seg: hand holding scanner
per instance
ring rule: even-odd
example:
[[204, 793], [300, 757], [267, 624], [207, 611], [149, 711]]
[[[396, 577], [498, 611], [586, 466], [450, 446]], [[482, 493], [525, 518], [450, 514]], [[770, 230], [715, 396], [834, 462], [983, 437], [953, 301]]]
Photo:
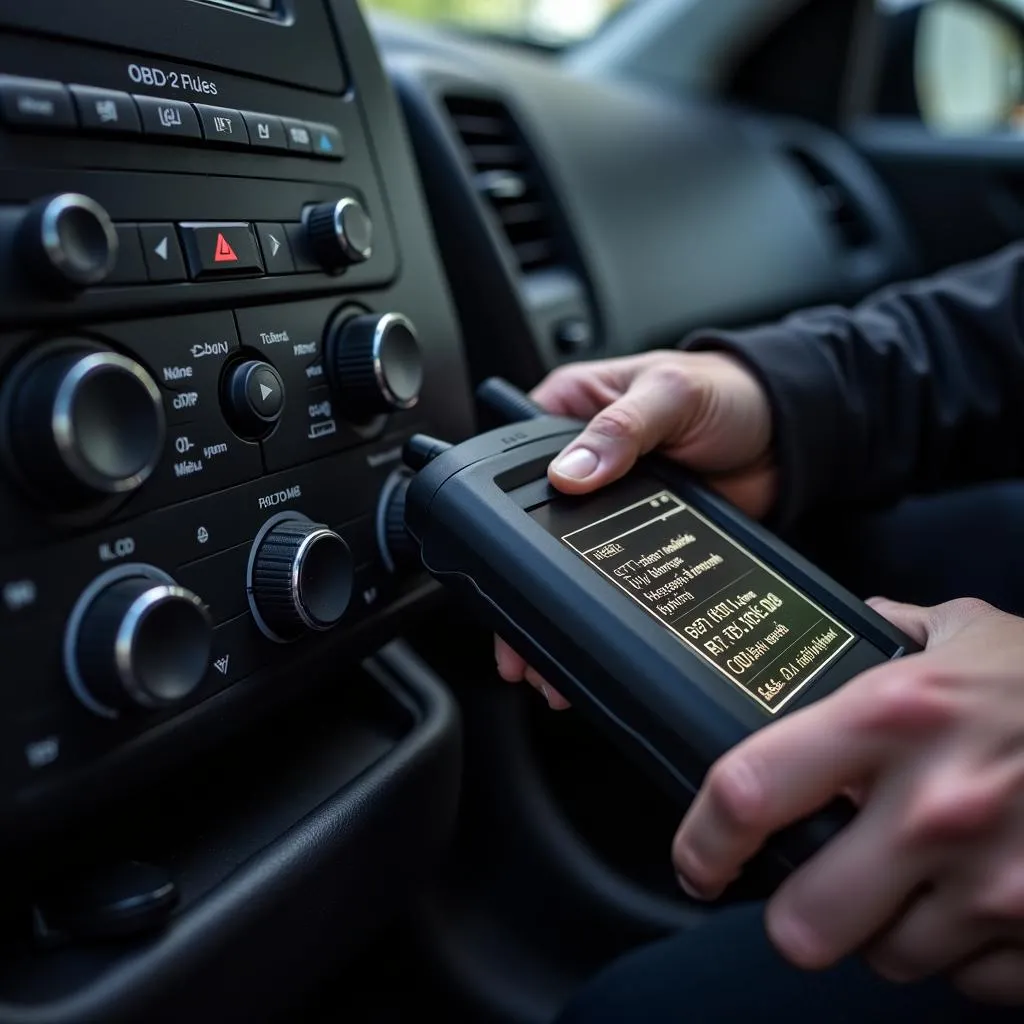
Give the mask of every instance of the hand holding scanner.
[[[415, 473], [406, 496], [406, 524], [430, 573], [458, 594], [529, 663], [619, 744], [654, 772], [671, 793], [688, 803], [714, 761], [757, 729], [828, 694], [867, 669], [918, 649], [914, 642], [766, 530], [696, 483], [681, 466], [655, 456], [645, 458], [622, 480], [587, 496], [563, 496], [548, 483], [547, 466], [584, 427], [580, 422], [547, 415], [504, 381], [487, 381], [478, 394], [484, 405], [510, 423], [453, 447], [420, 435], [407, 445], [406, 462]], [[851, 819], [853, 806], [838, 803], [776, 836], [770, 852], [784, 869], [794, 869]]]

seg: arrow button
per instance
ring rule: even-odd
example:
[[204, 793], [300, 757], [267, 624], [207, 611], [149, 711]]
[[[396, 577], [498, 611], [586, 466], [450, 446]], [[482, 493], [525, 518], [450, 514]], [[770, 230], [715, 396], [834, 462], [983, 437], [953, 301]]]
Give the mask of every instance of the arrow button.
[[234, 366], [229, 375], [225, 396], [227, 400], [225, 411], [234, 429], [246, 439], [257, 440], [269, 434], [275, 427], [282, 414], [285, 397], [283, 380], [277, 370], [268, 362], [257, 359], [251, 359]]
[[290, 274], [296, 271], [286, 233], [281, 223], [257, 223], [256, 229], [266, 268], [267, 274]]
[[139, 229], [149, 281], [162, 283], [184, 281], [186, 277], [183, 255], [178, 242], [174, 225], [168, 223], [140, 224]]

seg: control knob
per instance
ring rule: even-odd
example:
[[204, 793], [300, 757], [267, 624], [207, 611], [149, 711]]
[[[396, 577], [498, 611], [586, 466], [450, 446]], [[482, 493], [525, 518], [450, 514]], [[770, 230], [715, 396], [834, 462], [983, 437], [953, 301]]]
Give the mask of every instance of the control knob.
[[141, 487], [162, 457], [166, 426], [163, 404], [158, 387], [146, 370], [132, 359], [88, 343], [66, 343], [42, 352], [14, 373], [8, 382], [6, 428], [13, 459], [29, 486], [43, 498], [70, 507], [81, 507], [106, 496], [125, 495]]
[[311, 252], [319, 263], [329, 272], [337, 272], [352, 264], [363, 263], [371, 257], [373, 250], [373, 222], [361, 203], [352, 197], [346, 197], [334, 202], [321, 203], [310, 208], [305, 215], [306, 236]]
[[109, 276], [117, 260], [119, 246], [117, 233], [110, 217], [101, 205], [87, 196], [75, 193], [64, 193], [39, 200], [28, 208], [19, 231], [18, 245], [26, 268], [42, 283], [73, 291], [100, 284]]
[[424, 372], [422, 352], [414, 326], [406, 317], [398, 313], [354, 315], [342, 313], [329, 328], [326, 349], [330, 377], [345, 415], [356, 422], [382, 414], [411, 409], [417, 404], [423, 382]]
[[322, 632], [329, 630], [342, 619], [349, 606], [353, 590], [354, 568], [351, 551], [342, 537], [326, 526], [314, 523], [307, 518], [287, 514], [266, 524], [254, 544], [248, 574], [250, 604], [256, 623], [267, 636], [281, 643], [296, 639], [308, 630]]
[[199, 687], [209, 667], [213, 633], [209, 613], [201, 600], [158, 570], [143, 566], [136, 570], [118, 571], [99, 580], [83, 595], [71, 617], [65, 641], [65, 667], [73, 689], [84, 704], [98, 714], [114, 718], [122, 709], [161, 709], [183, 702]]
[[240, 435], [249, 439], [258, 439], [266, 436], [273, 430], [283, 414], [285, 398], [284, 382], [277, 370], [269, 363], [261, 360], [251, 359], [232, 367], [226, 378], [224, 390], [225, 411], [230, 421]]
[[405, 517], [408, 491], [414, 475], [406, 470], [400, 470], [393, 475], [385, 485], [380, 498], [377, 515], [377, 538], [382, 560], [389, 571], [393, 573], [412, 568], [419, 563], [420, 555], [419, 546], [407, 529]]

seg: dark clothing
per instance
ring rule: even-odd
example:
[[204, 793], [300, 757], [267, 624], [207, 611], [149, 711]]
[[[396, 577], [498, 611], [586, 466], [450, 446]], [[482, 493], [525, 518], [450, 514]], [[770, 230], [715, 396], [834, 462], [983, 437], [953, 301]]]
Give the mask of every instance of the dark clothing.
[[[962, 596], [980, 597], [1017, 614], [1024, 614], [1024, 544], [1020, 540], [1024, 500], [1024, 244], [977, 263], [879, 293], [852, 310], [826, 308], [800, 313], [772, 326], [741, 332], [701, 332], [684, 343], [691, 349], [724, 349], [738, 355], [758, 374], [773, 404], [781, 497], [770, 524], [787, 533], [808, 556], [857, 593], [931, 605]], [[1024, 1010], [983, 1007], [964, 999], [939, 978], [912, 987], [890, 985], [854, 958], [823, 974], [803, 973], [785, 963], [766, 938], [760, 905], [723, 910], [695, 930], [640, 951], [616, 963], [583, 991], [558, 1024], [722, 1024], [775, 1022], [987, 1024], [1024, 1020]], [[1007, 483], [907, 503], [885, 514], [863, 514], [910, 497], [996, 480]]]
[[1024, 245], [1015, 245], [992, 257], [918, 282], [889, 288], [850, 310], [829, 307], [796, 314], [777, 324], [744, 332], [703, 332], [685, 342], [690, 348], [725, 348], [742, 357], [759, 375], [773, 403], [782, 482], [775, 524], [786, 525], [823, 506], [879, 506], [913, 494], [1024, 475]]
[[939, 980], [905, 987], [889, 984], [853, 959], [825, 973], [803, 973], [785, 963], [768, 942], [762, 922], [763, 906], [749, 905], [721, 912], [707, 924], [624, 958], [603, 974], [559, 1017], [558, 1024], [802, 1024], [1000, 1024], [1023, 1019], [1020, 1009], [989, 1008], [968, 1001]]

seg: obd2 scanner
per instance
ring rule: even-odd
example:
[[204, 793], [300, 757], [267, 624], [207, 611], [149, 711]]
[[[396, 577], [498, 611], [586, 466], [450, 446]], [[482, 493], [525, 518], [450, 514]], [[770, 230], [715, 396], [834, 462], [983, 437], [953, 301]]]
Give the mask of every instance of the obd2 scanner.
[[[914, 642], [765, 529], [699, 485], [679, 466], [654, 456], [643, 458], [625, 478], [595, 494], [573, 498], [557, 492], [546, 479], [549, 462], [583, 429], [581, 422], [547, 415], [508, 383], [493, 378], [480, 387], [481, 404], [508, 424], [453, 447], [420, 435], [406, 445], [406, 465], [415, 471], [407, 490], [405, 520], [430, 574], [460, 596], [499, 635], [622, 748], [639, 759], [672, 794], [688, 804], [714, 761], [757, 729], [828, 694], [869, 668], [917, 650]], [[853, 806], [840, 801], [776, 836], [766, 851], [785, 872], [799, 865], [851, 819]]]

